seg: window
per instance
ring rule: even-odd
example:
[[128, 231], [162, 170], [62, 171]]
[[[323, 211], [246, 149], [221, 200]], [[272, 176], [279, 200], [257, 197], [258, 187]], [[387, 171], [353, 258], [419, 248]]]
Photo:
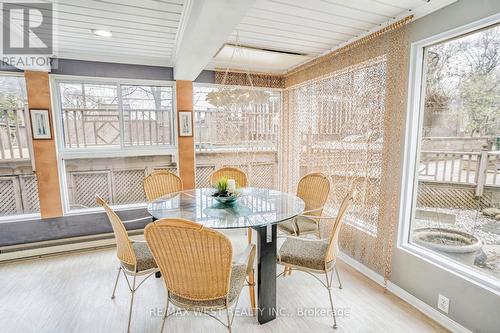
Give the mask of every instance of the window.
[[166, 146], [173, 145], [173, 127], [172, 86], [127, 85], [87, 83], [59, 82], [58, 86], [61, 98], [62, 126], [64, 145], [65, 149], [101, 147], [110, 148], [141, 147], [141, 148], [161, 145]]
[[[279, 129], [281, 113], [281, 93], [277, 90], [258, 88], [241, 87], [235, 86], [231, 88], [213, 85], [195, 85], [193, 92], [196, 156], [196, 181], [198, 187], [209, 186], [209, 176], [215, 170], [223, 166], [235, 166], [246, 172], [252, 186], [268, 188], [277, 188]], [[222, 93], [232, 91], [234, 96], [251, 96], [253, 103], [244, 103], [236, 102], [230, 105], [216, 105], [216, 98], [210, 98], [212, 93]]]
[[140, 204], [146, 201], [142, 186], [143, 178], [153, 170], [164, 169], [176, 172], [175, 155], [173, 88], [171, 84], [159, 82], [144, 82], [125, 80], [105, 80], [55, 77], [53, 81], [57, 96], [56, 109], [61, 165], [64, 176], [62, 183], [66, 210], [76, 210], [96, 207], [94, 196], [98, 194], [114, 205]]
[[36, 177], [33, 171], [31, 156], [31, 138], [26, 105], [26, 93], [24, 76], [20, 75], [4, 74], [0, 73], [0, 217], [17, 217], [28, 214], [35, 214], [39, 212], [39, 203]]
[[[403, 246], [447, 267], [485, 283], [498, 287], [500, 283], [500, 183], [500, 55], [500, 27], [489, 19], [441, 36], [413, 44], [412, 49], [415, 85], [410, 104], [406, 152], [407, 169], [404, 183], [403, 210]], [[411, 127], [410, 122], [420, 125]]]

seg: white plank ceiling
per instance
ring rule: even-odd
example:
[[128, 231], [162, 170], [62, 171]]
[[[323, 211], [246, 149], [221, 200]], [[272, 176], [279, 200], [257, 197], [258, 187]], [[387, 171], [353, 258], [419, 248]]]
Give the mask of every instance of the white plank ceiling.
[[[455, 1], [437, 0], [310, 0], [305, 1], [291, 0], [257, 0], [255, 5], [249, 12], [229, 38], [227, 43], [268, 50], [295, 53], [303, 55], [302, 61], [298, 59], [297, 63], [303, 62], [343, 46], [412, 14], [417, 18], [436, 10]], [[208, 67], [223, 67], [228, 66], [241, 69], [248, 66], [252, 67], [252, 62], [240, 61], [236, 55], [230, 65], [225, 59], [216, 57]], [[284, 70], [277, 67], [276, 72]]]
[[[83, 60], [104, 61], [163, 66], [171, 66], [185, 6], [185, 0], [62, 0], [54, 2], [54, 33], [55, 53], [57, 57]], [[93, 34], [91, 29], [99, 29], [113, 32], [112, 38], [100, 37]]]
[[[223, 68], [228, 67], [253, 71], [284, 72], [305, 61], [338, 48], [411, 14], [420, 17], [457, 0], [262, 0], [249, 1], [247, 8], [228, 0], [133, 0], [56, 0], [54, 4], [54, 47], [56, 57], [63, 58], [162, 66], [178, 66], [183, 59], [175, 59], [184, 41], [189, 38], [196, 45], [190, 48], [192, 54], [203, 53], [204, 41], [196, 42], [196, 36], [203, 35], [209, 25], [211, 35], [221, 36], [220, 41], [206, 49], [209, 54], [208, 59], [187, 59], [183, 65], [189, 67]], [[234, 57], [222, 52], [210, 62], [213, 50], [224, 47], [224, 40], [228, 44], [235, 44], [247, 47], [258, 61], [240, 51]], [[220, 7], [209, 19], [198, 13], [210, 4], [216, 4]], [[223, 13], [232, 13], [232, 9], [238, 14], [233, 25], [224, 24]], [[112, 31], [112, 38], [100, 37], [93, 34], [92, 29]], [[183, 33], [204, 26], [194, 37]], [[280, 52], [293, 53], [287, 55], [280, 61]], [[260, 55], [255, 55], [261, 49], [266, 50]], [[205, 19], [205, 25], [199, 23]], [[211, 24], [212, 20], [220, 23]]]

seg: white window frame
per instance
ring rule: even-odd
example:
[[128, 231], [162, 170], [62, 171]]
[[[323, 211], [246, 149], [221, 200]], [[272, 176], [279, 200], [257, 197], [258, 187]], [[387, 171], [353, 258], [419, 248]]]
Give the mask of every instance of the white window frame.
[[[63, 215], [75, 215], [88, 214], [103, 211], [102, 207], [96, 207], [81, 209], [69, 209], [69, 202], [68, 187], [64, 160], [96, 158], [130, 157], [141, 156], [163, 156], [167, 155], [172, 156], [173, 161], [178, 165], [177, 133], [176, 90], [175, 81], [148, 80], [136, 79], [108, 78], [83, 76], [58, 75], [50, 75], [50, 89], [52, 97], [52, 113], [57, 152], [57, 158], [61, 192], [61, 199], [63, 206]], [[104, 147], [80, 148], [69, 148], [65, 147], [59, 83], [80, 83], [120, 85], [144, 85], [164, 87], [170, 87], [172, 90], [172, 110], [171, 123], [173, 127], [171, 133], [171, 145], [137, 146]], [[133, 204], [113, 205], [113, 209], [120, 210], [142, 208], [146, 207], [148, 203], [135, 203]], [[122, 112], [121, 107], [118, 111]], [[122, 130], [120, 135], [123, 136]]]
[[500, 295], [500, 281], [491, 276], [480, 272], [470, 267], [438, 254], [431, 250], [414, 244], [409, 241], [411, 233], [411, 222], [414, 216], [414, 209], [416, 205], [416, 193], [418, 184], [417, 169], [419, 162], [419, 157], [422, 129], [424, 90], [425, 79], [424, 74], [424, 52], [426, 47], [465, 35], [489, 26], [500, 23], [500, 13], [499, 13], [416, 42], [411, 44], [409, 81], [405, 139], [399, 218], [399, 229], [397, 243], [397, 247], [402, 250], [494, 293]]

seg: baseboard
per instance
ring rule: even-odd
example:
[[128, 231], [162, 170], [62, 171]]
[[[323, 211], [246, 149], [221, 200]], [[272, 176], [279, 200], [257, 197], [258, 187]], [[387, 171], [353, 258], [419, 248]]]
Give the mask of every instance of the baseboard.
[[364, 265], [359, 262], [348, 255], [342, 252], [340, 252], [339, 256], [338, 256], [340, 260], [347, 264], [380, 285], [385, 287], [384, 283], [384, 279], [381, 275]]
[[[424, 314], [452, 332], [457, 333], [471, 333], [471, 331], [461, 325], [439, 311], [406, 291], [390, 281], [387, 281], [387, 290], [411, 305]], [[385, 288], [384, 279], [381, 275], [344, 253], [339, 253], [339, 259], [378, 284]]]

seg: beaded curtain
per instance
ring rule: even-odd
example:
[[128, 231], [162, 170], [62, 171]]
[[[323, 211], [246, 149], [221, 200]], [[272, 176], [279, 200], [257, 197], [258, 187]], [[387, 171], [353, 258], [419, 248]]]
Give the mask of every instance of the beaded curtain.
[[391, 272], [392, 250], [397, 219], [397, 207], [401, 167], [400, 150], [402, 142], [403, 119], [405, 114], [406, 78], [408, 55], [407, 24], [412, 18], [408, 17], [376, 33], [297, 68], [285, 76], [280, 157], [282, 188], [293, 193], [300, 177], [310, 172], [323, 172], [330, 178], [332, 189], [326, 209], [335, 215], [343, 197], [350, 190], [356, 190], [356, 199], [348, 214], [340, 235], [340, 245], [343, 251], [384, 276], [386, 282]]

